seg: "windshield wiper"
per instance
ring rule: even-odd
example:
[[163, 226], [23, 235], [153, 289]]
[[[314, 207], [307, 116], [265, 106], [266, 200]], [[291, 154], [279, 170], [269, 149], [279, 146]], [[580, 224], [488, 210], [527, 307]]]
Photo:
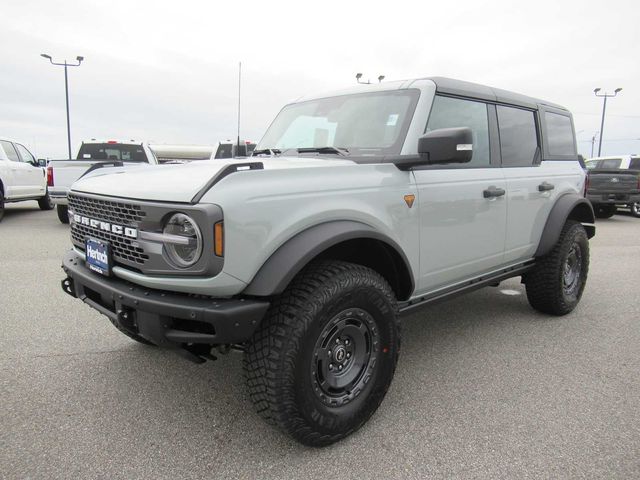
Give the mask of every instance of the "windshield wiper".
[[339, 147], [327, 146], [322, 147], [312, 147], [298, 148], [297, 151], [299, 153], [311, 153], [328, 154], [332, 154], [345, 155], [349, 154], [349, 150], [347, 148]]
[[252, 156], [263, 155], [276, 156], [282, 154], [281, 150], [277, 149], [276, 149], [264, 148], [266, 149], [255, 150], [253, 151]]

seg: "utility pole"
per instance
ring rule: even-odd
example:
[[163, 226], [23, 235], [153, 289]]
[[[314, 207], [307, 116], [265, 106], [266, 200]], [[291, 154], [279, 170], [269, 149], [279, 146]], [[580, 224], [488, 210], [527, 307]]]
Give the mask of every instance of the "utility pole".
[[77, 56], [76, 59], [77, 63], [67, 63], [66, 59], [63, 63], [54, 62], [51, 56], [43, 53], [41, 57], [48, 59], [52, 65], [59, 66], [64, 66], [65, 90], [66, 110], [67, 132], [68, 154], [68, 158], [71, 159], [72, 157], [71, 147], [70, 124], [69, 102], [68, 81], [68, 75], [67, 71], [68, 67], [75, 67], [80, 66], [85, 57], [81, 56]]

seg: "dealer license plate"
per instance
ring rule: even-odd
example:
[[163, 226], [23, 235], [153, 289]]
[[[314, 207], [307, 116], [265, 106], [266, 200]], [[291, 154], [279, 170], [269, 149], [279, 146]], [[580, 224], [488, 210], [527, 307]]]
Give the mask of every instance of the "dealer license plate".
[[111, 249], [109, 243], [99, 240], [91, 238], [86, 238], [85, 243], [86, 263], [88, 268], [91, 270], [106, 276], [111, 275], [111, 268], [112, 264], [111, 255]]

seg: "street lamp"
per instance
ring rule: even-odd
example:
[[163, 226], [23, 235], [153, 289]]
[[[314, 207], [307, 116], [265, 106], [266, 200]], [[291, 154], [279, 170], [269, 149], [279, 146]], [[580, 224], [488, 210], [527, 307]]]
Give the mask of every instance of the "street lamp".
[[54, 62], [51, 56], [43, 53], [41, 56], [42, 57], [49, 60], [52, 65], [60, 66], [64, 66], [65, 84], [66, 111], [67, 123], [68, 154], [68, 158], [72, 159], [71, 144], [70, 129], [69, 106], [68, 83], [67, 67], [75, 67], [80, 66], [85, 57], [81, 56], [77, 56], [76, 59], [77, 63], [67, 63], [66, 59], [63, 63]]
[[606, 108], [607, 98], [611, 97], [615, 97], [623, 88], [616, 88], [613, 94], [604, 93], [599, 95], [601, 88], [595, 88], [594, 91], [595, 96], [604, 98], [603, 105], [600, 134], [599, 143], [598, 153], [598, 157], [600, 157], [601, 153], [602, 140], [604, 132], [604, 124]]

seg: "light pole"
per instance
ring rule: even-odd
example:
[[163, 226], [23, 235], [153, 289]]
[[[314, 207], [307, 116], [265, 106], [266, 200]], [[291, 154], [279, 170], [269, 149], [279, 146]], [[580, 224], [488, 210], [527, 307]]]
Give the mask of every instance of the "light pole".
[[599, 95], [600, 88], [594, 89], [594, 94], [598, 97], [604, 97], [603, 106], [600, 134], [599, 143], [598, 154], [599, 158], [601, 154], [602, 141], [604, 132], [604, 124], [606, 109], [607, 98], [611, 97], [615, 97], [623, 88], [616, 88], [613, 94], [604, 93]]
[[65, 86], [66, 109], [67, 127], [68, 153], [68, 158], [72, 159], [71, 146], [70, 128], [69, 105], [68, 80], [67, 67], [75, 67], [80, 66], [81, 62], [84, 60], [84, 56], [77, 56], [76, 59], [77, 63], [67, 63], [66, 59], [63, 63], [58, 63], [53, 61], [51, 56], [43, 53], [41, 57], [48, 59], [52, 65], [60, 66], [64, 66]]

